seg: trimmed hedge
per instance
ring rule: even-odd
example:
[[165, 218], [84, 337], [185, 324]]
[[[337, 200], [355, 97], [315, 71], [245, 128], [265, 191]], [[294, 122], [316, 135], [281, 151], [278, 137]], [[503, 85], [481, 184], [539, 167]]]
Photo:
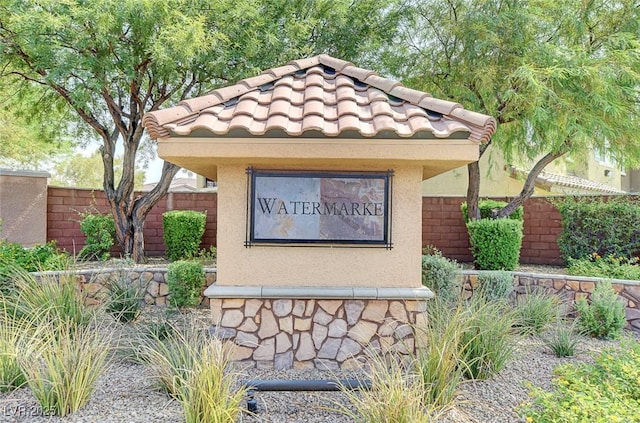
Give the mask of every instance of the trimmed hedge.
[[[483, 200], [479, 202], [478, 206], [480, 210], [481, 219], [486, 219], [493, 218], [493, 210], [497, 209], [501, 209], [505, 207], [508, 203], [502, 201], [492, 200]], [[522, 206], [520, 206], [507, 218], [522, 221], [524, 220], [524, 210]], [[467, 210], [468, 210], [467, 203], [465, 202], [461, 204], [461, 209], [463, 217], [465, 223], [469, 222]]]
[[622, 256], [627, 258], [637, 255], [640, 249], [640, 205], [626, 197], [612, 198], [607, 201], [596, 198], [574, 198], [570, 197], [555, 203], [562, 216], [562, 231], [557, 241], [563, 259], [567, 262], [571, 259], [583, 259], [595, 253], [602, 257], [611, 256]]
[[166, 249], [166, 254], [169, 260], [173, 261], [192, 258], [197, 255], [199, 246], [205, 229], [206, 221], [206, 213], [188, 210], [176, 210], [163, 213], [163, 236]]
[[468, 222], [467, 227], [470, 243], [475, 265], [478, 270], [515, 270], [519, 263], [520, 252], [523, 236], [523, 222], [519, 220], [509, 219], [482, 219]]
[[202, 264], [195, 261], [181, 260], [173, 263], [169, 264], [167, 274], [167, 282], [169, 294], [168, 300], [170, 304], [176, 307], [182, 307], [195, 306], [200, 303], [200, 299], [205, 282], [205, 276]]

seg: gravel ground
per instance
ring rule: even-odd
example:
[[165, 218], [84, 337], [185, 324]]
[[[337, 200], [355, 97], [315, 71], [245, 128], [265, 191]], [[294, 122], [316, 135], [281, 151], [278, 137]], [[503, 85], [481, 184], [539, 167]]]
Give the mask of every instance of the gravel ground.
[[[123, 423], [135, 422], [146, 423], [157, 422], [170, 423], [183, 421], [180, 404], [157, 390], [149, 372], [142, 366], [118, 358], [100, 379], [89, 403], [79, 411], [64, 418], [43, 415], [40, 408], [28, 388], [0, 394], [0, 422]], [[616, 342], [587, 339], [582, 340], [577, 356], [570, 358], [557, 358], [544, 347], [540, 341], [534, 338], [523, 338], [518, 342], [515, 359], [497, 376], [487, 381], [464, 383], [461, 387], [456, 406], [450, 410], [438, 421], [442, 423], [493, 423], [521, 421], [513, 409], [526, 400], [528, 390], [522, 383], [527, 381], [537, 386], [549, 387], [553, 368], [563, 363], [591, 360], [593, 354], [616, 344]], [[237, 422], [246, 423], [285, 423], [293, 422], [316, 423], [324, 422], [345, 423], [352, 420], [334, 411], [336, 404], [347, 404], [345, 396], [338, 392], [325, 392], [319, 393], [261, 392], [256, 395], [259, 413], [254, 416], [244, 413]], [[325, 379], [335, 377], [356, 377], [354, 374], [331, 374], [318, 371], [280, 371], [252, 369], [244, 371], [240, 377], [246, 379]], [[208, 310], [201, 310], [195, 313], [204, 328], [207, 323]], [[126, 338], [130, 327], [121, 327]]]

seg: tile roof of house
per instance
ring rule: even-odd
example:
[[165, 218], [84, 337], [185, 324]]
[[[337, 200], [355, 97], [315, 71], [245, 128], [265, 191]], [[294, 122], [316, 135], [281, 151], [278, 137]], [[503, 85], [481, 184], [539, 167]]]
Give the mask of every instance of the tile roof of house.
[[[577, 177], [577, 176], [557, 174], [543, 171], [537, 176], [535, 183], [536, 186], [549, 190], [554, 186], [558, 186], [583, 191], [588, 191], [596, 193], [623, 193], [624, 191], [608, 185], [583, 178]], [[526, 177], [528, 173], [527, 171], [511, 166], [510, 165], [509, 170], [512, 177]]]
[[176, 106], [148, 113], [144, 116], [143, 123], [153, 139], [172, 136], [285, 137], [331, 137], [354, 138], [366, 137], [389, 138], [467, 138], [480, 142], [487, 142], [497, 128], [495, 119], [486, 115], [466, 110], [460, 104], [435, 98], [429, 94], [405, 87], [398, 82], [378, 76], [375, 72], [357, 67], [351, 63], [325, 55], [293, 61], [284, 66], [267, 70], [257, 76], [241, 80], [237, 84], [217, 89], [204, 96], [182, 101]]

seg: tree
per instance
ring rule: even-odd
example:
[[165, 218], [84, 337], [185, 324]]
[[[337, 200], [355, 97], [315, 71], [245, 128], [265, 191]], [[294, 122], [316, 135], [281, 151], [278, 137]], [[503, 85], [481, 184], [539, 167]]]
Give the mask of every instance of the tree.
[[[289, 60], [323, 52], [350, 59], [371, 59], [371, 52], [395, 35], [396, 21], [393, 3], [380, 0], [300, 0], [294, 1], [272, 0], [170, 0], [162, 1], [140, 0], [0, 0], [0, 47], [5, 70], [0, 76], [45, 88], [49, 96], [63, 100], [100, 140], [104, 172], [103, 187], [114, 216], [118, 240], [124, 252], [139, 262], [144, 260], [143, 225], [148, 212], [166, 193], [173, 177], [180, 168], [165, 161], [160, 181], [154, 189], [142, 195], [134, 195], [135, 163], [143, 138], [141, 119], [144, 113], [175, 104], [181, 100], [256, 73], [262, 69], [279, 65]], [[121, 142], [123, 151], [123, 173], [117, 182], [114, 173], [116, 147]]]
[[[640, 163], [639, 110], [640, 64], [640, 7], [632, 1], [526, 0], [491, 0], [485, 1], [453, 0], [449, 1], [423, 1], [411, 3], [401, 43], [387, 54], [392, 71], [401, 76], [407, 84], [462, 103], [466, 108], [494, 116], [498, 122], [498, 130], [491, 141], [509, 160], [523, 156], [536, 161], [524, 183], [522, 192], [497, 213], [496, 217], [507, 216], [533, 194], [535, 179], [548, 163], [566, 154], [579, 156], [595, 149], [607, 151], [623, 165], [632, 166]], [[469, 218], [479, 218], [478, 204], [480, 172], [478, 162], [468, 165], [469, 179], [467, 198]], [[487, 144], [481, 147], [481, 155], [488, 150]]]
[[[62, 159], [58, 159], [52, 172], [51, 185], [100, 189], [103, 185], [103, 181], [102, 158], [100, 152], [95, 152], [91, 156], [86, 157], [79, 153], [64, 155]], [[136, 165], [134, 177], [134, 189], [139, 190], [143, 186], [145, 178], [145, 170]], [[114, 161], [114, 174], [117, 179], [122, 173], [123, 156], [117, 156]]]

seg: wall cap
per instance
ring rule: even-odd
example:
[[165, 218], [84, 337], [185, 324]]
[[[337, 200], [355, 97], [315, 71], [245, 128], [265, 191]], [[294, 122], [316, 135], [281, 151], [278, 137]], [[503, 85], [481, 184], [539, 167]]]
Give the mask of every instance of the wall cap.
[[[511, 272], [514, 276], [523, 277], [533, 277], [539, 279], [549, 279], [573, 281], [584, 282], [596, 282], [602, 280], [608, 280], [612, 283], [630, 286], [640, 286], [640, 281], [632, 280], [617, 279], [598, 277], [578, 276], [563, 274], [550, 274], [526, 272]], [[490, 271], [469, 270], [461, 270], [460, 275], [476, 275]]]
[[432, 299], [434, 294], [428, 287], [406, 288], [399, 288], [387, 287], [379, 288], [357, 287], [314, 287], [297, 286], [293, 287], [231, 286], [223, 286], [215, 284], [208, 287], [204, 292], [205, 296], [211, 298], [262, 298], [281, 299], [285, 298], [308, 299], [345, 299], [416, 300]]
[[13, 170], [5, 168], [0, 168], [0, 175], [4, 176], [27, 177], [31, 177], [50, 178], [51, 174], [47, 172], [41, 171], [19, 170]]

